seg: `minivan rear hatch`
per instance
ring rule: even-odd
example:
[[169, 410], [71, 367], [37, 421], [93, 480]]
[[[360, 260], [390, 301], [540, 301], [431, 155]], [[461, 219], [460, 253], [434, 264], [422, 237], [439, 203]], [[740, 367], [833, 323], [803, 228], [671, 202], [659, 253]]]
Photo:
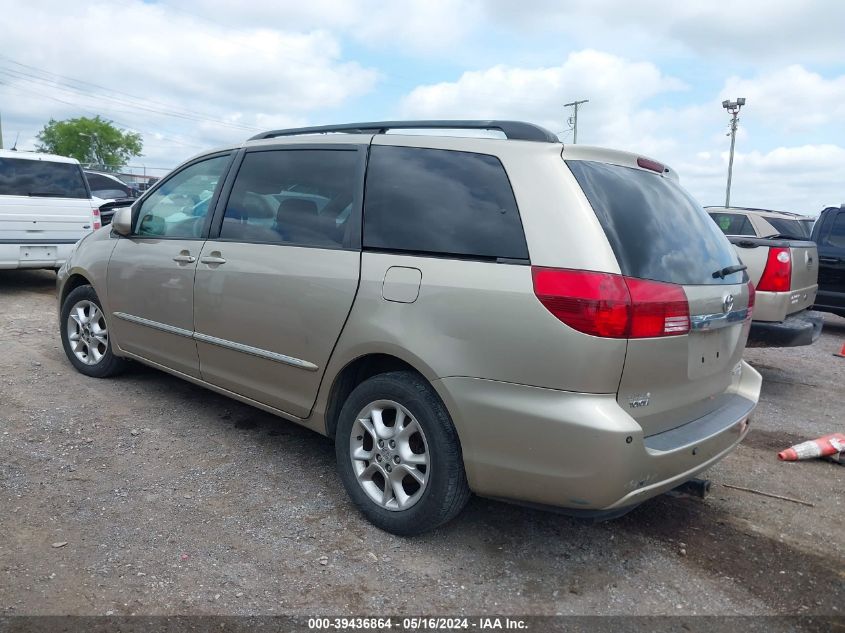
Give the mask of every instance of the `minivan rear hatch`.
[[[590, 203], [616, 256], [622, 274], [630, 287], [644, 280], [669, 284], [684, 291], [689, 309], [689, 327], [679, 327], [675, 316], [671, 328], [668, 317], [664, 333], [658, 336], [629, 339], [624, 367], [617, 395], [618, 403], [643, 427], [646, 437], [680, 426], [714, 411], [728, 402], [726, 392], [738, 371], [748, 332], [748, 309], [750, 291], [745, 273], [731, 244], [699, 204], [672, 178], [662, 171], [587, 160], [566, 160], [567, 164]], [[661, 165], [646, 160], [646, 165]]]

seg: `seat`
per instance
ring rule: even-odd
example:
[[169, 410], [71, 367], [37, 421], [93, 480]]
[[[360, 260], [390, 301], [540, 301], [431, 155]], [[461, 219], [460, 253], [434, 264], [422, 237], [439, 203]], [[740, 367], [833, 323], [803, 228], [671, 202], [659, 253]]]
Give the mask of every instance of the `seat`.
[[279, 205], [274, 230], [281, 235], [284, 241], [289, 243], [311, 245], [336, 246], [341, 245], [334, 236], [335, 229], [333, 221], [320, 216], [315, 201], [304, 198], [285, 198]]

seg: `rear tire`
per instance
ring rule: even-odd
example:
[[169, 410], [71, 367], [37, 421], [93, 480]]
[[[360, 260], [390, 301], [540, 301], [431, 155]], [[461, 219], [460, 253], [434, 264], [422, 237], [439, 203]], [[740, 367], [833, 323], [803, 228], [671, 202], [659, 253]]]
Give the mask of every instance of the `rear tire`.
[[60, 331], [63, 348], [72, 365], [81, 373], [87, 376], [101, 378], [113, 376], [124, 370], [127, 362], [113, 354], [108, 327], [102, 306], [92, 286], [84, 285], [76, 288], [69, 293], [62, 305], [60, 313]]
[[375, 376], [358, 385], [349, 396], [341, 410], [335, 438], [336, 458], [340, 477], [351, 499], [368, 520], [383, 530], [399, 535], [416, 535], [444, 524], [460, 513], [470, 497], [458, 436], [447, 410], [433, 389], [422, 376], [410, 371], [396, 371]]

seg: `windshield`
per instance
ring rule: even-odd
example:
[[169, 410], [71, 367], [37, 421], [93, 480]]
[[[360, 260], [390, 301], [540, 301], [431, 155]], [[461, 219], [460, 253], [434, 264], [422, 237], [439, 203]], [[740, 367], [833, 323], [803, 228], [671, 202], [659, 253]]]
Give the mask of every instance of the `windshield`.
[[739, 266], [740, 262], [733, 248], [719, 228], [692, 196], [670, 178], [638, 169], [590, 161], [566, 161], [589, 201], [605, 232], [624, 275], [686, 285], [734, 284], [743, 283], [746, 277], [742, 271], [720, 277], [713, 274], [733, 266]]

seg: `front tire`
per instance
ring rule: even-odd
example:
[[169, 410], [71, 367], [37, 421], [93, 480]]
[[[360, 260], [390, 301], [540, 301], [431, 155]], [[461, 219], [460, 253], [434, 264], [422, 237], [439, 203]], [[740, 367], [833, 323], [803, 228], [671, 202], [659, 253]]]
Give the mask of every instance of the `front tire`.
[[119, 374], [125, 367], [126, 361], [113, 354], [108, 327], [101, 304], [92, 286], [84, 285], [76, 288], [69, 293], [62, 305], [60, 316], [60, 333], [64, 350], [69, 360], [80, 373], [91, 377], [104, 378]]
[[365, 381], [353, 390], [341, 410], [335, 438], [336, 458], [340, 477], [350, 497], [367, 519], [381, 529], [399, 535], [415, 535], [435, 528], [454, 518], [464, 507], [470, 495], [458, 436], [447, 410], [431, 386], [420, 375], [410, 371], [396, 371], [375, 376]]

